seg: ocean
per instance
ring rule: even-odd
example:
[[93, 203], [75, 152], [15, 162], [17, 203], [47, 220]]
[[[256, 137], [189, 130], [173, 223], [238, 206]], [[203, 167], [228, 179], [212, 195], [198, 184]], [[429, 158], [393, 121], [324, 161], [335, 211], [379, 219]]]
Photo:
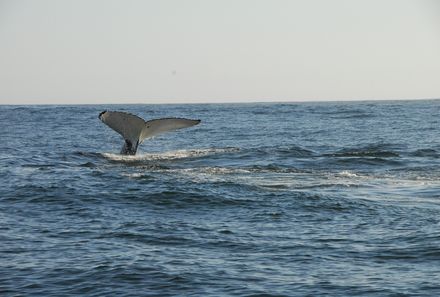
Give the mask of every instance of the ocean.
[[[60, 105], [0, 106], [0, 296], [440, 296], [440, 100], [421, 101], [220, 104], [154, 105]], [[167, 117], [182, 117], [202, 120], [199, 125], [146, 140], [140, 147], [136, 156], [120, 156], [123, 139], [97, 118], [102, 110], [127, 111], [148, 119]]]

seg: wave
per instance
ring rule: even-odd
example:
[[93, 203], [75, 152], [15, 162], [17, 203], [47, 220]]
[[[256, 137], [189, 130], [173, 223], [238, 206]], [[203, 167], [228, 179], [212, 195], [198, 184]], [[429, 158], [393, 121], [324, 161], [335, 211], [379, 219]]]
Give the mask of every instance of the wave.
[[367, 166], [399, 166], [404, 164], [403, 162], [396, 160], [386, 158], [372, 157], [341, 157], [343, 158], [339, 158], [332, 164], [337, 164], [340, 166], [350, 166], [347, 168], [361, 168], [357, 166], [360, 166], [364, 165]]
[[440, 156], [440, 155], [438, 151], [434, 149], [418, 149], [410, 154], [411, 156], [418, 157], [439, 158]]
[[[310, 174], [313, 172], [309, 170], [302, 170], [292, 167], [285, 167], [274, 164], [234, 167], [210, 166], [206, 166], [186, 168], [175, 168], [154, 164], [147, 166], [143, 166], [140, 168], [165, 173], [174, 173], [186, 175], [203, 176], [223, 176], [230, 175], [249, 176], [263, 174], [280, 174], [284, 175], [295, 174]], [[125, 176], [136, 178], [144, 176], [147, 172], [122, 173]]]
[[[208, 206], [216, 207], [246, 205], [255, 203], [255, 198], [250, 197], [246, 197], [246, 195], [233, 195], [228, 191], [222, 191], [218, 189], [210, 188], [201, 189], [196, 187], [182, 188], [184, 187], [176, 188], [170, 187], [166, 189], [154, 191], [140, 195], [123, 193], [118, 196], [118, 200], [127, 200], [150, 204], [156, 207], [166, 207], [189, 208], [193, 209], [198, 207], [204, 208]], [[229, 189], [236, 186], [235, 184], [229, 184], [222, 187]], [[248, 187], [243, 186], [241, 192], [248, 193]], [[236, 189], [236, 192], [240, 192], [240, 189]]]
[[372, 118], [376, 117], [376, 115], [372, 113], [369, 113], [361, 111], [353, 110], [354, 111], [350, 111], [336, 112], [331, 114], [330, 117], [334, 119], [353, 119], [357, 120], [362, 119]]
[[332, 157], [367, 157], [386, 158], [399, 157], [399, 153], [390, 149], [394, 146], [387, 144], [372, 144], [367, 146], [351, 148], [344, 148], [336, 152], [327, 154], [323, 154], [323, 156]]
[[296, 145], [292, 146], [286, 147], [281, 147], [277, 149], [276, 148], [276, 153], [277, 153], [284, 156], [295, 157], [311, 157], [315, 155], [315, 152], [304, 148], [299, 146], [294, 146]]
[[77, 151], [73, 152], [74, 157], [75, 156], [82, 157], [92, 157], [90, 158], [100, 157], [101, 155], [100, 153], [94, 152]]
[[307, 112], [314, 114], [325, 115], [330, 118], [335, 119], [361, 119], [372, 118], [377, 117], [377, 114], [367, 109], [367, 110], [363, 108], [364, 109], [353, 108], [338, 106], [340, 107], [336, 109], [331, 108], [331, 109], [324, 110], [316, 109], [310, 110]]
[[188, 168], [148, 168], [148, 171], [140, 171], [128, 173], [123, 173], [122, 175], [135, 180], [155, 179], [159, 176], [175, 182], [179, 182], [192, 184], [212, 186], [218, 189], [225, 187], [230, 189], [233, 186], [236, 190], [245, 189], [248, 191], [290, 191], [299, 189], [342, 188], [367, 186], [369, 180], [375, 178], [352, 171], [345, 170], [336, 172], [316, 170], [302, 170], [294, 168], [284, 168], [274, 165], [266, 166], [238, 167], [230, 167], [208, 166]]
[[242, 153], [252, 156], [259, 157], [270, 156], [274, 156], [288, 158], [303, 158], [312, 157], [316, 155], [314, 151], [295, 145], [289, 146], [276, 146], [278, 147], [271, 146], [259, 147], [246, 149], [242, 150]]

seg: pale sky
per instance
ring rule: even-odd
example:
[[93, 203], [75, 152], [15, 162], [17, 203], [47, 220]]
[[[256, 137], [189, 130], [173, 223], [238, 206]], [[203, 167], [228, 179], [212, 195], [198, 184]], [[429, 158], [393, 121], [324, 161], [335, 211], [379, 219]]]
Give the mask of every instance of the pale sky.
[[213, 102], [281, 101], [397, 99], [440, 98], [440, 0], [158, 0], [152, 1], [120, 0], [0, 0], [0, 104], [28, 104], [43, 103], [66, 104], [101, 103], [168, 103]]

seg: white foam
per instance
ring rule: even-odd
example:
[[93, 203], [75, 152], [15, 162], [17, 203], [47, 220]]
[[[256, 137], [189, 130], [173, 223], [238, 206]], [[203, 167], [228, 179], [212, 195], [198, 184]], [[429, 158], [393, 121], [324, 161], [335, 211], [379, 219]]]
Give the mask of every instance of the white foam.
[[189, 158], [197, 157], [201, 157], [209, 155], [221, 153], [238, 151], [238, 148], [209, 148], [207, 149], [180, 150], [161, 153], [148, 153], [131, 156], [132, 155], [123, 155], [111, 153], [102, 153], [101, 155], [107, 159], [114, 161], [129, 162], [149, 161], [160, 160], [171, 160]]
[[207, 174], [214, 175], [219, 175], [238, 174], [247, 174], [252, 172], [244, 169], [235, 168], [221, 167], [198, 167], [200, 168], [195, 168], [179, 169], [179, 171], [187, 173]]
[[354, 178], [360, 177], [359, 175], [350, 171], [346, 170], [340, 172], [336, 175], [339, 177], [343, 177]]
[[139, 178], [144, 176], [144, 174], [139, 172], [135, 173], [122, 173], [122, 177], [123, 176], [131, 178]]

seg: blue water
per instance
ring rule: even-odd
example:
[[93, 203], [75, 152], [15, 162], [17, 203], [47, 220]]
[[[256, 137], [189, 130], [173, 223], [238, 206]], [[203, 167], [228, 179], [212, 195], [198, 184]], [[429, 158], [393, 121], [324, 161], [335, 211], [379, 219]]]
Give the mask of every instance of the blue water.
[[[259, 104], [32, 106], [0, 106], [0, 296], [324, 296], [440, 296], [440, 101], [396, 101], [390, 102]], [[121, 137], [98, 120], [98, 114], [105, 109], [130, 111], [146, 119], [174, 116], [201, 119], [201, 125], [160, 136], [144, 142], [135, 157], [117, 155], [123, 143]]]

